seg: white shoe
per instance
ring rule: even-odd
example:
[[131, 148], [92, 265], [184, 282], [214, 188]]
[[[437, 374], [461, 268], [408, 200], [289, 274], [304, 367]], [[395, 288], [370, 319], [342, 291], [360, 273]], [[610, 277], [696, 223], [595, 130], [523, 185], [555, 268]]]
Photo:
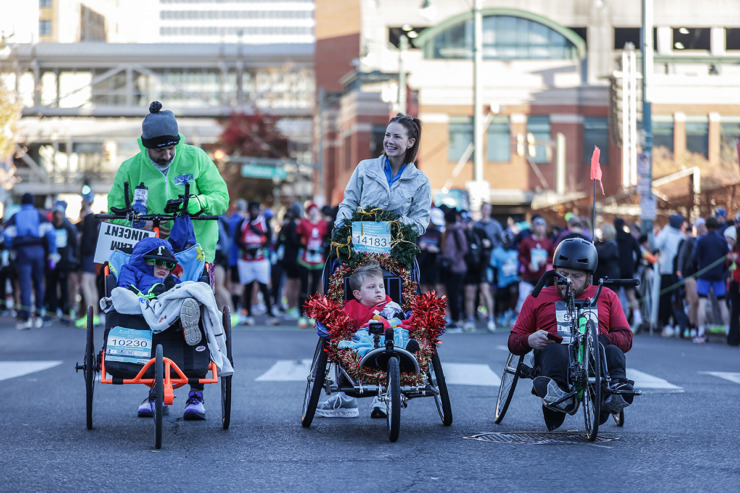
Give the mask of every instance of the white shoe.
[[197, 301], [191, 298], [188, 298], [183, 301], [180, 312], [180, 320], [185, 340], [189, 346], [195, 346], [201, 341], [202, 337], [199, 325], [200, 317], [200, 306]]
[[33, 321], [29, 317], [29, 319], [25, 321], [21, 321], [17, 322], [16, 327], [17, 330], [27, 330], [31, 329], [33, 325]]
[[662, 336], [665, 337], [673, 337], [674, 333], [674, 329], [673, 326], [669, 325], [665, 325], [662, 330]]
[[359, 412], [355, 398], [344, 399], [340, 394], [336, 394], [325, 401], [318, 404], [315, 412], [316, 416], [330, 418], [334, 417], [345, 418], [353, 418], [359, 416]]
[[497, 329], [495, 321], [493, 319], [489, 319], [488, 323], [487, 324], [487, 329], [489, 332], [493, 332]]
[[248, 316], [244, 318], [243, 322], [245, 325], [252, 326], [255, 324], [254, 318], [250, 316]]
[[475, 328], [475, 324], [473, 321], [467, 320], [469, 321], [466, 321], [462, 324], [463, 330], [469, 332], [474, 330]]
[[44, 321], [42, 316], [36, 316], [33, 320], [33, 326], [38, 329], [43, 327], [43, 325]]

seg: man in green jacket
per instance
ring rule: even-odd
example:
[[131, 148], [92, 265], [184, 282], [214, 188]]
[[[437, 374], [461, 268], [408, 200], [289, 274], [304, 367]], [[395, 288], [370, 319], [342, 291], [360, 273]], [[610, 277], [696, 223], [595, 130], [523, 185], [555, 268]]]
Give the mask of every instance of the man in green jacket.
[[[202, 211], [205, 215], [220, 215], [226, 212], [229, 202], [228, 189], [216, 166], [202, 149], [183, 143], [174, 114], [168, 110], [161, 111], [162, 104], [156, 101], [149, 106], [150, 113], [143, 120], [141, 137], [139, 141], [140, 152], [122, 163], [116, 175], [113, 186], [108, 196], [108, 208], [125, 208], [124, 183], [129, 182], [129, 200], [134, 203], [135, 187], [142, 183], [147, 187], [146, 193], [138, 193], [138, 198], [142, 199], [149, 214], [163, 214], [167, 201], [173, 199], [184, 193], [186, 183], [190, 184], [188, 213], [195, 214]], [[196, 240], [202, 246], [207, 270], [211, 272], [219, 233], [217, 221], [192, 221]], [[184, 413], [184, 419], [206, 419], [202, 392], [203, 384], [193, 384], [191, 388]], [[149, 397], [139, 406], [138, 413], [139, 417], [152, 417], [154, 412], [154, 396], [151, 391]], [[172, 226], [171, 221], [161, 225], [160, 235], [166, 239]]]
[[[125, 208], [124, 182], [128, 182], [130, 199], [133, 204], [135, 187], [142, 183], [148, 188], [146, 205], [148, 214], [163, 214], [166, 203], [184, 193], [185, 182], [190, 183], [189, 213], [194, 214], [200, 211], [208, 215], [219, 215], [226, 212], [229, 202], [228, 189], [216, 166], [202, 149], [183, 143], [174, 114], [168, 110], [161, 111], [161, 103], [154, 101], [142, 125], [142, 136], [138, 141], [141, 152], [123, 162], [118, 171], [108, 198], [109, 211], [112, 207]], [[210, 264], [214, 261], [216, 244], [218, 240], [218, 226], [216, 221], [193, 221], [195, 236], [203, 249], [206, 262]], [[160, 233], [164, 238], [168, 237], [172, 222], [163, 223]]]

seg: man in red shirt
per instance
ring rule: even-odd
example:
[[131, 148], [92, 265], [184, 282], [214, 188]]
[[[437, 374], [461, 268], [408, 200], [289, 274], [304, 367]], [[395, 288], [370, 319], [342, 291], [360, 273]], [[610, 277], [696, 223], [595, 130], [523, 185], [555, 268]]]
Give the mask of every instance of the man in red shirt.
[[[568, 371], [568, 345], [556, 342], [552, 336], [569, 336], [569, 334], [558, 334], [558, 312], [565, 309], [564, 299], [566, 286], [561, 285], [544, 287], [537, 298], [528, 296], [524, 302], [518, 318], [510, 334], [508, 345], [510, 352], [516, 355], [524, 355], [534, 348], [535, 364], [540, 374], [533, 382], [535, 393], [543, 399], [543, 411], [548, 430], [552, 431], [561, 425], [567, 412], [574, 412], [576, 401], [572, 398], [556, 405], [547, 405], [559, 400], [566, 395]], [[624, 353], [630, 350], [632, 343], [632, 334], [617, 295], [610, 288], [603, 288], [597, 301], [599, 342], [605, 349], [608, 370], [612, 381], [612, 389], [632, 390], [632, 383], [626, 379], [626, 363]], [[598, 287], [591, 285], [592, 275], [597, 265], [598, 257], [594, 244], [580, 238], [573, 238], [562, 241], [554, 253], [553, 264], [556, 271], [571, 280], [571, 288], [576, 299], [586, 299], [594, 296]], [[602, 404], [601, 421], [605, 421], [611, 413], [618, 413], [632, 401], [632, 395], [609, 394]]]

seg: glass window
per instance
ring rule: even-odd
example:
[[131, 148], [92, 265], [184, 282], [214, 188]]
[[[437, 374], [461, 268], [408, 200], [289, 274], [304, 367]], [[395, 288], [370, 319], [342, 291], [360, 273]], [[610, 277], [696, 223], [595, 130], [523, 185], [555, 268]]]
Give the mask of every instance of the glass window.
[[39, 23], [39, 35], [42, 36], [50, 36], [51, 34], [51, 21], [49, 20], [40, 20]]
[[39, 0], [39, 7], [42, 8], [50, 8], [51, 6], [51, 0]]
[[449, 124], [448, 160], [457, 162], [462, 157], [469, 145], [472, 144], [473, 130], [472, 117], [460, 117], [458, 118], [451, 118]]
[[740, 137], [740, 123], [721, 123], [720, 128], [720, 158], [722, 162], [733, 162], [738, 160], [738, 151], [737, 144]]
[[735, 51], [740, 50], [740, 28], [726, 28], [726, 51]]
[[688, 122], [685, 124], [686, 138], [686, 150], [689, 152], [701, 155], [708, 159], [708, 122]]
[[608, 164], [609, 148], [608, 118], [587, 118], [584, 118], [584, 136], [583, 163], [590, 164], [593, 151], [595, 146], [599, 147], [600, 151], [600, 164]]
[[653, 148], [663, 147], [673, 154], [674, 151], [674, 124], [672, 121], [666, 122], [653, 121], [652, 125], [653, 141]]
[[510, 126], [508, 117], [496, 117], [488, 128], [486, 145], [487, 149], [487, 155], [486, 160], [489, 162], [509, 162], [511, 151]]
[[673, 29], [673, 50], [710, 50], [710, 28], [693, 28], [681, 27]]
[[[576, 46], [561, 34], [547, 26], [531, 20], [512, 16], [495, 15], [483, 17], [483, 59], [575, 59], [577, 55]], [[468, 19], [438, 34], [425, 45], [425, 54], [426, 58], [445, 59], [471, 59], [473, 42], [473, 19]]]
[[551, 130], [549, 116], [529, 116], [527, 123], [527, 134], [532, 134], [535, 141], [540, 143], [536, 145], [536, 151], [534, 159], [534, 163], [548, 163], [548, 145], [542, 143], [551, 141]]

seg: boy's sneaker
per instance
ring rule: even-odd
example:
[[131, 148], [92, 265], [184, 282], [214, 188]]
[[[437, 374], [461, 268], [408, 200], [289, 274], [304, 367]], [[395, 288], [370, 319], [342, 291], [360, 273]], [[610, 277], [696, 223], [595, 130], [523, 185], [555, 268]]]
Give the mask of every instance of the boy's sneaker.
[[190, 390], [183, 416], [184, 420], [205, 420], [205, 412], [204, 401], [202, 391], [198, 390]]
[[386, 406], [382, 403], [380, 401], [376, 395], [372, 402], [371, 418], [376, 419], [383, 419], [387, 418], [386, 410]]
[[573, 397], [561, 402], [554, 404], [566, 396], [567, 392], [560, 388], [554, 380], [545, 376], [538, 376], [533, 381], [533, 388], [536, 394], [541, 397], [545, 405], [555, 410], [569, 413], [574, 411], [576, 403]]
[[18, 321], [16, 324], [16, 329], [19, 330], [28, 330], [32, 328], [33, 323], [32, 319], [28, 318], [30, 319], [23, 321], [25, 320]]
[[198, 344], [202, 338], [199, 326], [200, 314], [200, 308], [198, 302], [192, 298], [188, 298], [183, 301], [180, 312], [180, 319], [185, 340], [189, 346], [194, 346]]
[[344, 399], [340, 394], [336, 394], [325, 401], [318, 404], [315, 414], [320, 417], [332, 418], [333, 417], [348, 418], [359, 417], [359, 412], [355, 398]]
[[[155, 406], [156, 396], [153, 390], [150, 390], [149, 394], [145, 400], [139, 405], [137, 413], [138, 417], [154, 417], [155, 411]], [[163, 415], [169, 414], [169, 406], [163, 404]]]

